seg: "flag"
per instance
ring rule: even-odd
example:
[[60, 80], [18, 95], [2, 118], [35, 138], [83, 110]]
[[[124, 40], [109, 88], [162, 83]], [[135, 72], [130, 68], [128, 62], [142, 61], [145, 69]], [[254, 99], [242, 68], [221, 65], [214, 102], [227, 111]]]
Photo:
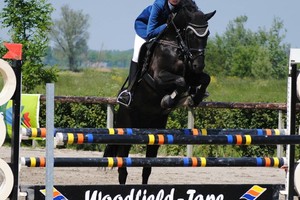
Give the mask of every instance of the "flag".
[[4, 43], [4, 45], [8, 50], [8, 52], [2, 57], [6, 59], [22, 60], [22, 44], [12, 43]]
[[[54, 187], [53, 188], [53, 200], [68, 200], [65, 196]], [[45, 197], [46, 195], [46, 189], [43, 189], [39, 191], [42, 193]]]
[[240, 199], [249, 200], [256, 200], [264, 191], [265, 193], [266, 188], [263, 188], [257, 185], [252, 186], [245, 194], [243, 194], [240, 198]]

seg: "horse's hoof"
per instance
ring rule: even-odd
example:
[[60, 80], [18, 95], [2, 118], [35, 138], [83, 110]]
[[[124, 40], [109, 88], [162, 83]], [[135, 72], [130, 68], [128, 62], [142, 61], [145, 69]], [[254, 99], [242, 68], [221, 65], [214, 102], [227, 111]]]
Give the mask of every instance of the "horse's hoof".
[[174, 107], [176, 102], [175, 103], [175, 99], [172, 99], [170, 95], [166, 95], [162, 98], [161, 103], [161, 107], [165, 109], [173, 108]]
[[203, 96], [202, 101], [210, 96], [209, 92], [206, 91]]
[[207, 92], [203, 93], [202, 93], [194, 95], [192, 97], [194, 104], [193, 106], [197, 107], [195, 106], [197, 106], [205, 99], [209, 96], [209, 93]]

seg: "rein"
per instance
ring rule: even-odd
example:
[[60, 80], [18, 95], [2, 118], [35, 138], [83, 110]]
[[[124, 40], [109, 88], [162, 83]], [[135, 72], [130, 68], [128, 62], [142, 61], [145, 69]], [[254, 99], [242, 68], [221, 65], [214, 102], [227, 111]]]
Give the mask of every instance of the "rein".
[[176, 37], [180, 48], [182, 53], [183, 53], [184, 59], [186, 61], [190, 61], [192, 59], [192, 55], [189, 49], [186, 45], [185, 42], [182, 37], [180, 33], [180, 28], [179, 30], [174, 22], [174, 20], [173, 20], [171, 21], [174, 28], [176, 32]]

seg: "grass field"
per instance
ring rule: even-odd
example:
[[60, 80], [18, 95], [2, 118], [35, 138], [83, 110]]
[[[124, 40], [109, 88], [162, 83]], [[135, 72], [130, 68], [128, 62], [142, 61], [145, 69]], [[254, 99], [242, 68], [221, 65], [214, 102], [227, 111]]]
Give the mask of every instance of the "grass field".
[[[281, 80], [268, 79], [260, 80], [249, 78], [242, 79], [238, 77], [212, 77], [210, 86], [207, 88], [210, 93], [210, 97], [206, 101], [236, 102], [277, 102], [282, 103], [286, 102], [286, 97], [287, 79]], [[115, 97], [122, 85], [128, 73], [128, 69], [89, 69], [78, 73], [74, 73], [66, 71], [59, 73], [58, 81], [55, 85], [55, 95], [72, 96], [92, 96], [111, 97]], [[36, 93], [45, 94], [45, 87], [38, 87], [34, 92]]]

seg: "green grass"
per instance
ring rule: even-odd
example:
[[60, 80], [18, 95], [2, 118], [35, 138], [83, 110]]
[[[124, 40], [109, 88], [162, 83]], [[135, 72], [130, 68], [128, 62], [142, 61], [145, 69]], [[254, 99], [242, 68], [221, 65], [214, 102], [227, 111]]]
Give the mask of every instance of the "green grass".
[[[87, 69], [77, 73], [72, 72], [68, 71], [64, 71], [59, 73], [58, 82], [55, 83], [55, 95], [70, 96], [91, 96], [110, 97], [114, 97], [116, 96], [124, 81], [128, 72], [128, 69]], [[34, 91], [37, 93], [45, 94], [45, 86], [39, 87]]]
[[212, 77], [211, 82], [208, 88], [209, 93], [210, 91], [210, 97], [206, 100], [209, 101], [234, 102], [273, 102], [271, 103], [279, 102], [281, 103], [286, 102], [286, 98], [287, 80], [282, 80], [266, 79], [260, 80], [262, 79], [243, 78], [243, 79], [236, 77]]
[[[287, 79], [280, 80], [268, 79], [259, 79], [259, 80], [250, 78], [228, 77], [212, 77], [211, 82], [208, 88], [210, 95], [206, 101], [235, 102], [277, 102], [282, 103], [286, 102], [286, 97]], [[81, 71], [83, 72], [76, 73], [65, 71], [59, 73], [58, 81], [55, 85], [55, 95], [70, 96], [88, 96], [111, 97], [116, 97], [117, 94], [127, 76], [128, 69], [120, 69], [117, 68], [113, 69], [88, 69]], [[38, 86], [33, 93], [45, 94], [45, 86]]]

